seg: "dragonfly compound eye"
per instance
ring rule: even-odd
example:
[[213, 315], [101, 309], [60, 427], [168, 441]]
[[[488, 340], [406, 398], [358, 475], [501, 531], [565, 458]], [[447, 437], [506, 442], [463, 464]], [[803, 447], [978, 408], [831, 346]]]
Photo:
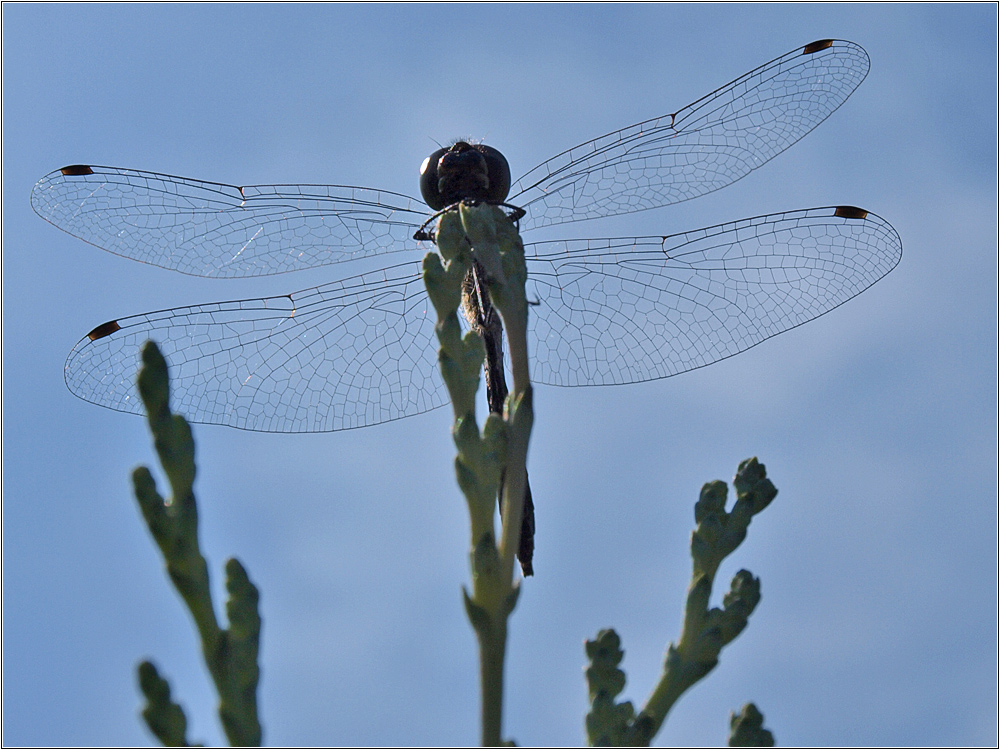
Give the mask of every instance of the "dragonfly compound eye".
[[485, 200], [490, 203], [498, 204], [503, 202], [508, 196], [511, 186], [511, 174], [509, 164], [501, 152], [494, 148], [481, 144], [474, 147], [481, 152], [485, 158], [488, 170], [489, 184]]
[[441, 196], [438, 186], [438, 165], [441, 158], [449, 149], [443, 148], [436, 151], [424, 160], [420, 169], [420, 190], [425, 203], [433, 210], [437, 211], [443, 209], [447, 204]]
[[435, 211], [463, 200], [501, 203], [509, 193], [511, 181], [509, 165], [501, 153], [495, 149], [479, 144], [473, 145], [460, 141], [446, 149], [439, 149], [426, 159], [421, 168], [420, 186], [422, 195], [428, 206]]

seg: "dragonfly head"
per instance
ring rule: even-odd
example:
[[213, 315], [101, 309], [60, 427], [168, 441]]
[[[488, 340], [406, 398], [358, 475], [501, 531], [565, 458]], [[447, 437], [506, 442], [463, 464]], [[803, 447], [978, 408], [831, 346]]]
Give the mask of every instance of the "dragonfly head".
[[511, 173], [506, 159], [499, 151], [489, 146], [458, 141], [450, 147], [438, 149], [424, 161], [421, 167], [420, 186], [423, 197], [428, 206], [436, 211], [463, 200], [480, 201], [495, 204], [502, 203], [509, 192], [511, 184]]

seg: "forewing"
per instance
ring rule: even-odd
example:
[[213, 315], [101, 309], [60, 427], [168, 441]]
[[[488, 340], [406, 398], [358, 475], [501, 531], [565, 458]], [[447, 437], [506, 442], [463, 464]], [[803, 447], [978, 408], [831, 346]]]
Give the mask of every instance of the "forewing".
[[281, 273], [417, 247], [411, 236], [427, 215], [425, 207], [404, 195], [358, 187], [308, 185], [234, 186], [122, 168], [78, 165], [57, 170], [42, 178], [32, 189], [31, 206], [43, 218], [68, 233], [115, 254], [192, 275], [223, 278], [246, 277]]
[[172, 408], [192, 421], [225, 425], [243, 429], [277, 432], [321, 432], [361, 427], [417, 414], [442, 405], [447, 398], [438, 375], [434, 328], [435, 316], [424, 291], [418, 260], [285, 296], [186, 307], [123, 318], [98, 327], [74, 347], [65, 365], [66, 384], [75, 395], [105, 407], [138, 414], [144, 412], [135, 384], [141, 346], [148, 338], [156, 341], [170, 366]]
[[838, 108], [862, 82], [869, 69], [869, 59], [862, 47], [848, 41], [824, 40], [797, 49], [758, 68], [675, 113], [634, 125], [571, 148], [533, 169], [513, 185], [509, 202], [528, 210], [520, 226], [524, 229], [633, 212], [680, 202], [717, 190], [742, 178], [802, 138]]
[[894, 268], [902, 256], [901, 242], [895, 230], [880, 217], [853, 207], [830, 207], [767, 215], [671, 236], [548, 242], [528, 245], [528, 297], [539, 300], [530, 310], [533, 379], [541, 383], [564, 386], [632, 383], [671, 376], [733, 356], [769, 338], [822, 315], [863, 291]]

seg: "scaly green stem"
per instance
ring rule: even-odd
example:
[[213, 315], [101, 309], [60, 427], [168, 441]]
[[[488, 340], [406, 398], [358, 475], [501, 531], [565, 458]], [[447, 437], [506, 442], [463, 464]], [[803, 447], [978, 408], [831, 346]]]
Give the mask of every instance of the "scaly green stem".
[[[724, 482], [716, 481], [705, 484], [695, 505], [696, 528], [691, 537], [692, 579], [688, 590], [680, 639], [669, 645], [662, 675], [641, 711], [637, 715], [630, 702], [615, 703], [615, 698], [625, 687], [625, 676], [619, 667], [623, 654], [619, 637], [611, 630], [601, 631], [595, 641], [588, 641], [586, 647], [591, 664], [587, 671], [591, 708], [586, 720], [588, 744], [595, 745], [648, 746], [681, 695], [717, 665], [722, 648], [732, 641], [746, 626], [750, 615], [760, 601], [760, 581], [745, 570], [739, 571], [732, 581], [730, 590], [723, 598], [723, 608], [709, 607], [713, 581], [720, 564], [745, 538], [752, 517], [767, 507], [778, 491], [766, 476], [765, 467], [754, 458], [741, 462], [733, 482], [738, 499], [729, 513], [725, 510], [728, 488]], [[762, 719], [758, 712], [746, 710], [738, 723], [734, 718], [734, 734], [741, 743], [763, 744], [774, 743], [770, 733], [762, 729]]]
[[502, 744], [503, 671], [504, 667], [506, 636], [506, 621], [500, 622], [494, 621], [494, 626], [484, 635], [479, 635], [480, 651], [480, 678], [482, 702], [481, 707], [481, 744], [485, 747], [496, 747]]
[[[469, 508], [472, 525], [471, 554], [472, 594], [465, 593], [466, 610], [477, 635], [480, 653], [482, 742], [484, 746], [502, 745], [503, 674], [508, 618], [516, 603], [519, 589], [514, 580], [514, 566], [519, 545], [526, 484], [525, 461], [533, 417], [526, 344], [527, 312], [523, 247], [512, 223], [500, 209], [490, 205], [462, 206], [441, 216], [436, 235], [440, 257], [430, 253], [424, 260], [424, 280], [438, 316], [436, 331], [441, 345], [439, 360], [456, 416], [452, 432], [458, 450], [456, 474]], [[457, 314], [464, 276], [473, 268], [482, 268], [492, 304], [500, 312], [509, 340], [515, 389], [509, 394], [504, 415], [490, 414], [481, 435], [475, 421], [475, 396], [486, 351], [480, 336], [473, 330], [460, 339]], [[501, 542], [497, 545], [493, 517], [501, 475], [504, 479]]]
[[[211, 596], [208, 565], [199, 548], [197, 503], [192, 489], [196, 472], [193, 440], [190, 428], [184, 417], [170, 413], [167, 365], [156, 346], [148, 341], [142, 352], [143, 364], [137, 383], [146, 409], [157, 453], [172, 488], [170, 501], [160, 496], [150, 471], [142, 466], [133, 473], [134, 492], [150, 532], [162, 552], [169, 576], [191, 613], [201, 638], [204, 659], [219, 695], [218, 712], [229, 743], [236, 746], [253, 746], [261, 744], [262, 734], [257, 711], [256, 690], [259, 681], [258, 652], [261, 622], [258, 607], [259, 593], [238, 561], [231, 559], [226, 564], [228, 600], [226, 606], [229, 627], [221, 630]], [[148, 661], [140, 666], [140, 683], [149, 703], [143, 714], [151, 730], [158, 737], [173, 744], [184, 738], [183, 711], [169, 699], [169, 687]]]

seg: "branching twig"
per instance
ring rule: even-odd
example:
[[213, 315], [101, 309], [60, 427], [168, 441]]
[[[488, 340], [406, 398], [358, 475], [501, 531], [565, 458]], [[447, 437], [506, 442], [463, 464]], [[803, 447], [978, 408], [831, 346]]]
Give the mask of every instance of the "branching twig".
[[[662, 676], [641, 711], [636, 716], [631, 703], [614, 704], [614, 699], [624, 687], [625, 675], [618, 667], [623, 655], [618, 637], [613, 630], [601, 631], [596, 640], [587, 642], [587, 653], [592, 665], [587, 670], [591, 706], [586, 722], [588, 740], [591, 745], [647, 746], [662, 725], [670, 709], [681, 695], [716, 666], [721, 649], [730, 642], [746, 627], [748, 618], [760, 600], [760, 582], [745, 570], [739, 571], [732, 581], [730, 591], [723, 597], [723, 609], [708, 607], [715, 575], [722, 560], [744, 540], [752, 517], [763, 510], [776, 496], [777, 490], [766, 476], [765, 467], [754, 458], [741, 462], [734, 483], [738, 499], [729, 513], [725, 511], [727, 487], [724, 482], [716, 481], [705, 484], [695, 508], [696, 528], [691, 537], [693, 572], [686, 603], [681, 636], [677, 643], [669, 645]], [[739, 735], [748, 738], [748, 730]]]
[[[137, 382], [145, 406], [157, 453], [172, 489], [169, 501], [158, 494], [152, 474], [145, 466], [132, 473], [135, 494], [148, 527], [164, 557], [168, 575], [193, 616], [202, 644], [203, 657], [219, 693], [219, 715], [229, 742], [236, 746], [258, 746], [263, 736], [257, 715], [256, 690], [259, 679], [258, 654], [261, 621], [258, 610], [258, 590], [249, 580], [241, 564], [234, 558], [226, 563], [228, 601], [226, 607], [229, 629], [220, 629], [209, 587], [208, 567], [198, 545], [198, 513], [192, 487], [195, 476], [194, 443], [187, 420], [169, 411], [169, 387], [166, 363], [154, 343], [148, 342], [142, 352], [143, 365]], [[153, 733], [165, 744], [186, 744], [184, 711], [169, 699], [169, 687], [149, 661], [139, 665], [140, 683], [148, 701], [142, 715]]]
[[[495, 206], [462, 204], [457, 211], [444, 213], [435, 236], [441, 256], [431, 253], [424, 260], [424, 280], [439, 319], [436, 328], [441, 347], [438, 359], [454, 410], [453, 436], [458, 450], [456, 474], [469, 508], [472, 531], [471, 547], [472, 593], [464, 592], [466, 609], [479, 641], [482, 702], [482, 744], [489, 746], [501, 745], [503, 670], [508, 617], [516, 603], [520, 586], [514, 581], [514, 564], [521, 533], [526, 481], [525, 462], [533, 418], [531, 386], [528, 377], [526, 333], [527, 305], [524, 290], [526, 275], [523, 247], [512, 222]], [[500, 312], [508, 337], [514, 381], [503, 417], [491, 412], [480, 434], [475, 418], [475, 397], [485, 353], [481, 338], [472, 330], [462, 338], [457, 313], [461, 301], [462, 283], [474, 260], [484, 269], [492, 305]], [[502, 528], [499, 545], [494, 530], [493, 516], [502, 475], [503, 479]]]

